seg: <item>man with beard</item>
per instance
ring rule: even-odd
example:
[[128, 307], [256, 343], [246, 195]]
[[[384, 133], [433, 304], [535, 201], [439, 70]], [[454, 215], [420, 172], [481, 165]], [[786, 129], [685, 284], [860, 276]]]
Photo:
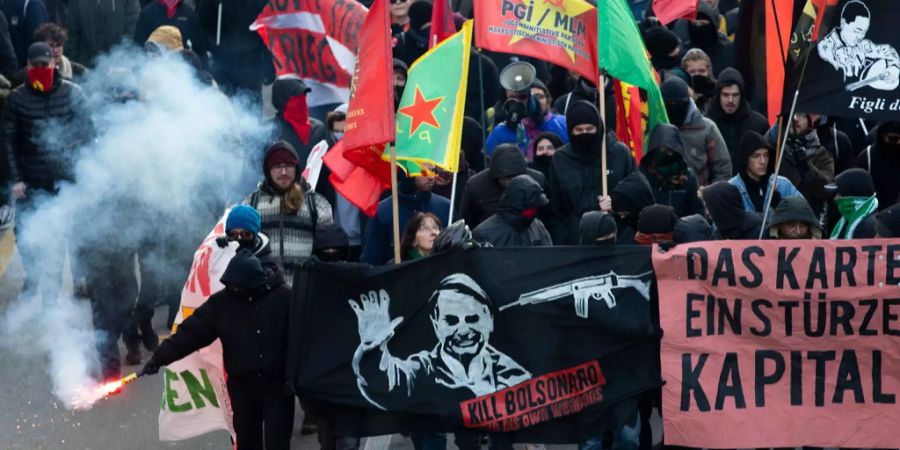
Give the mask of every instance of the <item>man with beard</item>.
[[488, 295], [469, 275], [458, 273], [445, 277], [427, 303], [434, 306], [431, 318], [438, 344], [433, 349], [420, 351], [401, 359], [391, 354], [388, 345], [396, 327], [403, 321], [403, 317], [391, 318], [389, 314], [390, 298], [386, 292], [363, 294], [359, 303], [353, 300], [348, 301], [358, 319], [360, 342], [353, 360], [353, 367], [360, 393], [372, 404], [381, 409], [400, 409], [395, 403], [404, 396], [393, 396], [389, 406], [383, 398], [374, 398], [378, 393], [385, 394], [396, 389], [410, 397], [415, 392], [445, 392], [459, 401], [492, 393], [530, 379], [531, 374], [510, 357], [490, 345], [489, 340], [494, 324]]
[[823, 230], [807, 201], [799, 196], [784, 198], [775, 210], [768, 228], [769, 236], [776, 239], [821, 239]]
[[[811, 115], [797, 112], [794, 116], [788, 131], [788, 140], [783, 150], [784, 154], [779, 174], [789, 180], [800, 192], [809, 203], [816, 215], [821, 214], [825, 203], [830, 199], [830, 194], [826, 191], [825, 186], [833, 181], [835, 174], [834, 159], [821, 143], [814, 127], [814, 121]], [[767, 137], [769, 144], [773, 146], [777, 145], [777, 126], [769, 130]]]
[[733, 167], [739, 159], [738, 150], [741, 139], [751, 130], [764, 136], [769, 127], [768, 120], [761, 114], [753, 110], [744, 95], [744, 81], [742, 75], [735, 69], [729, 67], [722, 71], [716, 84], [716, 91], [707, 116], [716, 124], [729, 150]]
[[606, 133], [598, 111], [591, 103], [579, 101], [569, 108], [566, 117], [567, 126], [570, 143], [557, 150], [550, 165], [549, 191], [551, 202], [561, 217], [564, 225], [553, 230], [553, 242], [559, 245], [575, 245], [579, 242], [578, 225], [583, 214], [589, 211], [600, 210], [600, 197], [602, 193], [602, 165], [601, 156], [602, 138], [607, 140], [607, 186], [612, 189], [625, 177], [636, 170], [636, 164], [628, 148], [616, 140], [614, 133]]
[[679, 128], [682, 139], [685, 145], [685, 150], [682, 154], [688, 167], [692, 169], [697, 176], [699, 184], [704, 186], [718, 180], [726, 180], [732, 176], [732, 164], [728, 148], [715, 123], [711, 120], [703, 116], [690, 96], [687, 83], [678, 77], [671, 77], [661, 84], [661, 91], [670, 123]]

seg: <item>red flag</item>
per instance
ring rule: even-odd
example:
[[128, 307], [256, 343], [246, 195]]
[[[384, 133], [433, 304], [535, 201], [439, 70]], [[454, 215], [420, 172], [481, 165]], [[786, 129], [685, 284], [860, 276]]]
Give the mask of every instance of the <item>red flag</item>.
[[343, 139], [344, 147], [351, 150], [383, 145], [394, 140], [395, 120], [394, 112], [393, 61], [391, 42], [389, 9], [385, 6], [386, 0], [375, 0], [364, 22], [360, 35], [360, 44], [350, 100], [349, 100], [345, 133]]
[[432, 12], [431, 25], [429, 39], [429, 48], [433, 47], [457, 31], [453, 18], [452, 10], [449, 4], [449, 0], [436, 0], [433, 5]]
[[531, 2], [495, 1], [481, 0], [475, 2], [475, 38], [477, 47], [499, 52], [530, 56], [567, 68], [591, 80], [598, 80], [597, 22], [597, 9], [582, 0], [542, 0]]
[[628, 145], [635, 159], [639, 163], [643, 155], [643, 144], [646, 125], [646, 113], [648, 108], [646, 102], [642, 102], [640, 95], [640, 89], [636, 86], [621, 82], [613, 79], [616, 116], [621, 119], [616, 121], [616, 133], [620, 140]]
[[837, 6], [839, 0], [812, 0], [812, 3], [815, 9], [816, 15], [814, 26], [811, 36], [811, 41], [817, 41], [819, 37], [820, 28], [827, 11], [831, 7]]
[[310, 106], [345, 102], [349, 96], [354, 64], [354, 55], [360, 44], [360, 32], [366, 12], [366, 8], [354, 0], [295, 0], [291, 1], [270, 1], [262, 11], [250, 28], [258, 33], [273, 55], [273, 62], [278, 76], [297, 75], [312, 88], [307, 100]]
[[652, 8], [658, 19], [663, 25], [667, 25], [672, 22], [678, 19], [696, 19], [698, 10], [698, 2], [703, 0], [653, 0]]
[[376, 212], [381, 193], [390, 186], [389, 164], [387, 182], [378, 175], [368, 170], [367, 166], [358, 165], [347, 159], [343, 141], [339, 141], [323, 158], [323, 162], [332, 172], [328, 179], [335, 190], [351, 203], [359, 208], [369, 217], [373, 217]]

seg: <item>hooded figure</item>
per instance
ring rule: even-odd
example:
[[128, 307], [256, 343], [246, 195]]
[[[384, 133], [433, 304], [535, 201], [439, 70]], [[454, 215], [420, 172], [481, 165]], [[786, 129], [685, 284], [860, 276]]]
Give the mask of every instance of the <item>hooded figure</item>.
[[583, 215], [579, 224], [580, 245], [589, 245], [596, 246], [615, 245], [617, 238], [617, 226], [614, 218], [607, 213], [600, 211], [591, 211]]
[[[708, 117], [715, 122], [730, 153], [733, 166], [737, 165], [738, 157], [738, 148], [740, 140], [751, 130], [764, 136], [769, 128], [768, 120], [761, 114], [752, 109], [746, 97], [743, 76], [735, 69], [730, 67], [723, 70], [718, 77], [715, 89], [715, 94], [709, 107]], [[726, 95], [722, 94], [722, 89], [726, 89]], [[733, 95], [736, 88], [737, 96]]]
[[841, 216], [832, 229], [830, 239], [867, 239], [874, 238], [876, 234], [875, 225], [875, 216], [878, 206], [878, 201], [871, 176], [865, 170], [854, 168], [846, 171], [837, 176], [833, 185], [828, 188], [836, 191], [835, 203]]
[[504, 189], [504, 184], [514, 177], [524, 174], [529, 174], [546, 192], [547, 182], [543, 174], [536, 170], [527, 168], [527, 163], [523, 155], [515, 145], [505, 144], [496, 148], [488, 169], [481, 171], [470, 178], [461, 196], [460, 215], [469, 227], [473, 229], [496, 212]]
[[[579, 77], [575, 82], [572, 91], [566, 94], [558, 96], [554, 101], [552, 109], [562, 115], [566, 115], [570, 107], [580, 100], [593, 104], [598, 104], [599, 98], [599, 91], [596, 87], [595, 83], [590, 81], [583, 77]], [[606, 102], [606, 118], [608, 123], [616, 123], [616, 111], [615, 102]], [[607, 82], [606, 93], [607, 98], [611, 98], [615, 95], [612, 83]]]
[[742, 197], [737, 187], [721, 180], [705, 188], [702, 193], [702, 197], [710, 217], [715, 227], [714, 238], [718, 240], [750, 240], [759, 238], [762, 221], [760, 214], [749, 212], [744, 209]]
[[496, 213], [478, 226], [473, 231], [473, 237], [476, 241], [489, 243], [495, 247], [528, 246], [553, 246], [552, 240], [549, 233], [541, 221], [536, 217], [539, 209], [547, 205], [548, 201], [540, 186], [534, 179], [527, 175], [520, 175], [513, 178], [507, 186], [502, 196]]
[[900, 121], [888, 121], [881, 123], [878, 127], [876, 134], [875, 144], [866, 148], [856, 160], [856, 166], [869, 170], [878, 196], [879, 204], [884, 208], [896, 203], [900, 197]]
[[651, 62], [654, 68], [658, 71], [662, 71], [672, 69], [679, 66], [681, 62], [681, 54], [680, 47], [681, 43], [677, 35], [664, 26], [655, 26], [645, 31], [643, 35], [644, 42], [651, 57]]
[[640, 212], [635, 237], [635, 243], [642, 245], [648, 245], [673, 242], [673, 233], [678, 220], [672, 207], [667, 205], [655, 204], [646, 207]]
[[287, 448], [291, 439], [294, 411], [294, 397], [285, 392], [288, 338], [291, 291], [281, 278], [269, 277], [258, 259], [247, 250], [242, 249], [231, 259], [221, 279], [226, 288], [215, 293], [178, 326], [178, 332], [163, 341], [142, 371], [147, 374], [157, 373], [160, 368], [179, 360], [220, 338], [222, 344], [224, 367], [228, 374], [227, 387], [232, 409], [237, 448], [258, 448], [263, 441], [263, 427], [265, 431], [266, 448]]
[[327, 129], [322, 122], [309, 116], [309, 108], [307, 104], [307, 94], [311, 89], [301, 80], [294, 78], [283, 78], [275, 81], [272, 87], [272, 103], [276, 110], [276, 115], [274, 119], [275, 131], [274, 139], [287, 141], [297, 152], [301, 169], [305, 168], [308, 156], [315, 145], [327, 137]]
[[[823, 230], [807, 201], [800, 196], [785, 198], [775, 209], [770, 223], [768, 229], [769, 236], [776, 239], [821, 239]], [[799, 232], [805, 229], [805, 233]]]
[[[243, 202], [255, 208], [260, 213], [262, 225], [260, 231], [268, 236], [276, 259], [281, 265], [289, 285], [293, 284], [293, 273], [300, 261], [312, 254], [316, 227], [325, 224], [333, 222], [331, 205], [322, 195], [309, 190], [309, 185], [302, 179], [299, 159], [293, 147], [285, 141], [279, 141], [272, 144], [267, 148], [263, 162], [264, 180], [259, 183], [256, 191]], [[273, 171], [280, 176], [287, 177], [292, 168], [294, 173], [293, 181], [286, 187], [282, 187], [283, 179], [273, 179], [272, 175]]]
[[617, 244], [633, 244], [640, 212], [646, 207], [655, 203], [651, 186], [644, 175], [639, 172], [634, 172], [617, 184], [611, 195], [612, 207], [617, 223]]
[[676, 224], [673, 233], [673, 239], [676, 244], [707, 241], [713, 240], [712, 232], [712, 228], [706, 218], [700, 214], [693, 215], [680, 218]]
[[[606, 138], [607, 152], [607, 186], [613, 188], [624, 178], [636, 170], [636, 165], [629, 149], [615, 138], [615, 133], [605, 133], [605, 128], [601, 122], [598, 110], [589, 102], [579, 101], [569, 107], [567, 114], [567, 124], [570, 143], [557, 150], [550, 165], [549, 178], [551, 204], [557, 210], [563, 221], [563, 227], [554, 230], [554, 242], [560, 245], [576, 245], [579, 241], [578, 224], [585, 212], [599, 210], [599, 197], [602, 193], [602, 182], [601, 139]], [[592, 126], [595, 132], [579, 132], [586, 126]]]
[[773, 179], [774, 168], [776, 163], [774, 150], [768, 143], [765, 138], [756, 132], [750, 131], [744, 136], [739, 145], [739, 153], [735, 162], [736, 175], [730, 179], [729, 183], [740, 189], [745, 211], [761, 213], [765, 210], [765, 203], [769, 188], [772, 183], [777, 183], [771, 199], [769, 211], [775, 210], [782, 198], [797, 196], [802, 196], [795, 186], [786, 178], [781, 176]]
[[687, 165], [683, 158], [684, 146], [679, 129], [670, 124], [659, 124], [652, 132], [649, 140], [648, 151], [640, 161], [640, 169], [647, 179], [654, 191], [654, 196], [657, 203], [671, 206], [678, 217], [703, 213], [703, 205], [698, 194], [698, 182], [695, 174]]
[[686, 47], [691, 48], [699, 48], [708, 54], [712, 62], [715, 79], [725, 67], [733, 67], [735, 58], [734, 45], [724, 34], [719, 31], [720, 16], [718, 11], [706, 1], [699, 1], [697, 19], [688, 22], [688, 29], [689, 41]]
[[393, 51], [394, 56], [410, 66], [429, 49], [429, 45], [430, 25], [432, 13], [432, 2], [424, 1], [406, 0], [412, 3], [409, 7], [409, 28], [398, 35]]
[[875, 226], [877, 235], [875, 237], [884, 238], [896, 238], [900, 237], [900, 204], [897, 204], [885, 209], [876, 216], [876, 222]]
[[670, 123], [678, 127], [686, 148], [682, 154], [688, 166], [698, 176], [698, 181], [701, 186], [706, 185], [714, 181], [726, 180], [732, 176], [732, 164], [728, 148], [715, 123], [702, 115], [690, 97], [687, 83], [677, 77], [671, 77], [662, 83], [661, 90]]

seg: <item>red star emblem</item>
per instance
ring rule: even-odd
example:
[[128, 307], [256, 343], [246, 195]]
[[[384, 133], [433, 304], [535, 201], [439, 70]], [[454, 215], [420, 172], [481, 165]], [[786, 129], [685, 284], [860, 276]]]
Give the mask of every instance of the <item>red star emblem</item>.
[[414, 102], [410, 105], [400, 108], [398, 112], [410, 117], [411, 121], [409, 136], [413, 136], [418, 129], [424, 123], [436, 128], [441, 128], [434, 115], [434, 111], [441, 102], [443, 101], [444, 97], [439, 97], [429, 100], [425, 98], [418, 86], [416, 86]]

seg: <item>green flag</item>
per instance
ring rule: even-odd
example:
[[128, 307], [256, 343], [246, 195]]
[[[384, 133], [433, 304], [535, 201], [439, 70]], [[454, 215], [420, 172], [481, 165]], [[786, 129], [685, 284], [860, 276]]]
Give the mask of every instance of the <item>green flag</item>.
[[659, 87], [644, 44], [630, 9], [623, 0], [597, 0], [599, 65], [611, 76], [629, 84], [635, 85], [645, 90], [648, 94], [648, 103], [649, 115], [647, 133], [651, 132], [658, 123], [668, 123], [668, 119]]
[[453, 173], [458, 172], [461, 137], [472, 35], [472, 20], [465, 22], [461, 30], [438, 44], [413, 63], [408, 72], [408, 78], [396, 117], [396, 129], [395, 144], [398, 161], [411, 162], [416, 164], [403, 163], [412, 176], [416, 174], [419, 165], [436, 166]]

